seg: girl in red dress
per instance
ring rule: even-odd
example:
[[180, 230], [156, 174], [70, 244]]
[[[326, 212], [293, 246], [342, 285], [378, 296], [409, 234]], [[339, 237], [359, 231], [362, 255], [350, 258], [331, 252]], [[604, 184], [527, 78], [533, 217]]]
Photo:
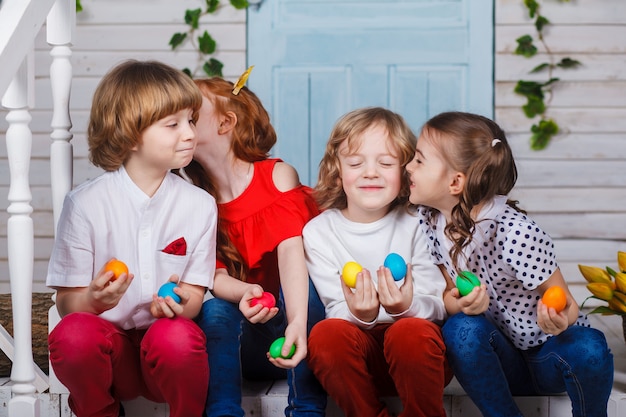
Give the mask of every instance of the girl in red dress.
[[[277, 139], [268, 114], [255, 94], [245, 87], [237, 92], [231, 82], [218, 78], [195, 80], [204, 95], [197, 126], [198, 144], [193, 161], [184, 172], [194, 183], [210, 192], [218, 202], [219, 227], [218, 246], [218, 268], [212, 293], [216, 297], [205, 301], [198, 322], [206, 334], [211, 376], [207, 404], [207, 416], [244, 416], [241, 406], [241, 376], [250, 379], [270, 379], [289, 378], [289, 403], [285, 412], [289, 416], [325, 415], [326, 395], [307, 365], [307, 335], [313, 325], [324, 317], [324, 309], [308, 277], [301, 233], [305, 224], [320, 212], [308, 188], [302, 185], [294, 168], [278, 159], [267, 158]], [[294, 343], [296, 353], [289, 359], [267, 356], [269, 345], [281, 335], [286, 338], [282, 353], [286, 356]], [[265, 291], [272, 293], [278, 301], [277, 307], [251, 306], [250, 302]]]

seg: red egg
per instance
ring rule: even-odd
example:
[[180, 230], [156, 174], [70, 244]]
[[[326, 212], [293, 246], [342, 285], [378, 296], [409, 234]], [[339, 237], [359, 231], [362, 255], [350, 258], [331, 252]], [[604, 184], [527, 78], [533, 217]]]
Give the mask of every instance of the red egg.
[[275, 306], [276, 302], [275, 298], [273, 294], [269, 292], [265, 292], [260, 296], [262, 297], [255, 298], [250, 301], [250, 306], [253, 307], [257, 305], [257, 304], [261, 304], [264, 307], [271, 308]]

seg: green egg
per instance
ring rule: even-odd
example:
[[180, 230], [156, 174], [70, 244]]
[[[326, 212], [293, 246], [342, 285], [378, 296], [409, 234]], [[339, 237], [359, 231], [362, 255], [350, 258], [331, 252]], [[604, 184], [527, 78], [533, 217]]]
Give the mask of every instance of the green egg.
[[465, 296], [471, 292], [473, 288], [481, 284], [479, 279], [472, 272], [468, 271], [461, 271], [456, 279], [456, 286], [458, 289], [461, 296]]
[[292, 345], [289, 353], [286, 357], [281, 355], [281, 351], [285, 341], [285, 337], [280, 337], [274, 341], [271, 345], [269, 349], [270, 356], [273, 358], [277, 358], [279, 357], [287, 359], [291, 358], [295, 354], [296, 346]]

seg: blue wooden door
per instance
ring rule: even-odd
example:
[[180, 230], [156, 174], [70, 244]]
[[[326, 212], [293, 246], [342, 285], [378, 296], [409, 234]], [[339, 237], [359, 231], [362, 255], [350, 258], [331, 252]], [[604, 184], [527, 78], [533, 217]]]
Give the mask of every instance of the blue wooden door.
[[265, 0], [257, 7], [252, 5], [248, 12], [248, 65], [256, 65], [247, 84], [261, 99], [270, 113], [278, 135], [278, 143], [272, 153], [296, 167], [304, 184], [314, 185], [317, 180], [318, 165], [331, 129], [338, 117], [355, 108], [367, 106], [384, 106], [402, 114], [416, 133], [428, 118], [442, 111], [453, 110], [469, 111], [493, 117], [493, 2], [489, 0], [331, 0]]

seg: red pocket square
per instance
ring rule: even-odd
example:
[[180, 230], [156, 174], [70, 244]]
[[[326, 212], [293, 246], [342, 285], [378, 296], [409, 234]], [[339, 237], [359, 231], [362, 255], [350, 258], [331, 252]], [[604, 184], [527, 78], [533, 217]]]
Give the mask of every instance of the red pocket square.
[[165, 253], [176, 255], [180, 255], [182, 256], [186, 255], [186, 251], [187, 247], [184, 237], [180, 237], [165, 247], [162, 251]]

